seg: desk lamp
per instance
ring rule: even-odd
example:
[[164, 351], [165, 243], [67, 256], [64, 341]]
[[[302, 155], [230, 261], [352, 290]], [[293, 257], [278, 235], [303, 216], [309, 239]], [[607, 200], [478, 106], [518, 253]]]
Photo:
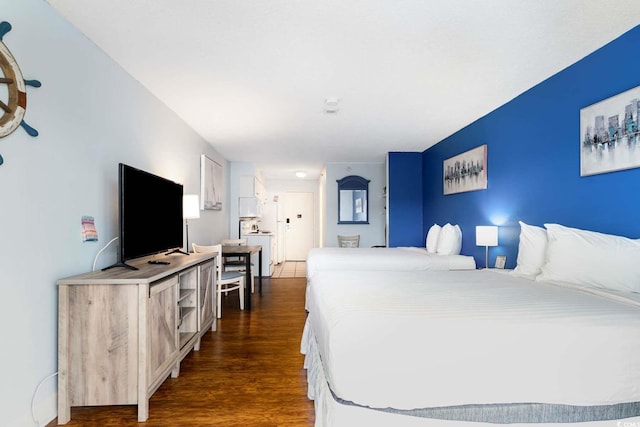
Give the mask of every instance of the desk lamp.
[[188, 221], [190, 219], [195, 219], [200, 217], [199, 204], [198, 194], [187, 194], [183, 196], [183, 218], [185, 219], [186, 229], [186, 252], [189, 253]]

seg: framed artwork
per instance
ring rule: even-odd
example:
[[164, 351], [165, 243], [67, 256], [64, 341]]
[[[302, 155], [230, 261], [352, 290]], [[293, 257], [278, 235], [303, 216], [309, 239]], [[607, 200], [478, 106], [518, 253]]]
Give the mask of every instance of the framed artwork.
[[487, 189], [487, 145], [485, 144], [445, 160], [443, 164], [443, 191], [445, 195], [463, 192]]
[[201, 193], [200, 197], [201, 203], [200, 209], [204, 210], [221, 210], [224, 197], [223, 168], [220, 164], [205, 155], [201, 155]]
[[640, 139], [638, 127], [638, 113], [640, 109], [640, 86], [634, 88], [584, 108], [580, 110], [580, 176], [586, 176], [640, 167]]
[[504, 269], [506, 264], [506, 256], [502, 255], [500, 255], [496, 257], [495, 266], [495, 268], [500, 269]]

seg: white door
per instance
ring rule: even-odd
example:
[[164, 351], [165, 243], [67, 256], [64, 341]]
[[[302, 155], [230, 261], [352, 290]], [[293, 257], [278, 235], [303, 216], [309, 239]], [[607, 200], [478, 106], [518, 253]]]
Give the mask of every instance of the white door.
[[313, 193], [287, 192], [284, 205], [285, 231], [285, 259], [292, 261], [301, 261], [306, 259], [309, 250], [313, 247], [314, 239], [314, 206]]

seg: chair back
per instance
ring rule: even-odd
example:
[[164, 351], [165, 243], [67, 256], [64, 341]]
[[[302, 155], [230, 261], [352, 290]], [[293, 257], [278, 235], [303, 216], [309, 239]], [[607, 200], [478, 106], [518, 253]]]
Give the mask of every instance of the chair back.
[[[225, 257], [224, 263], [225, 269], [231, 268], [239, 266], [243, 266], [244, 264], [241, 257]], [[239, 238], [237, 239], [222, 239], [220, 243], [224, 246], [247, 246], [247, 238]]]
[[348, 248], [355, 248], [359, 247], [359, 240], [360, 236], [359, 235], [347, 236], [338, 235], [338, 241], [339, 247]]
[[221, 244], [227, 246], [246, 246], [247, 244], [247, 239], [245, 238], [240, 238], [238, 239], [225, 239], [221, 240]]
[[212, 245], [199, 245], [192, 243], [194, 253], [206, 253], [217, 252], [218, 256], [215, 257], [216, 261], [216, 276], [219, 281], [221, 279], [222, 267], [222, 244]]

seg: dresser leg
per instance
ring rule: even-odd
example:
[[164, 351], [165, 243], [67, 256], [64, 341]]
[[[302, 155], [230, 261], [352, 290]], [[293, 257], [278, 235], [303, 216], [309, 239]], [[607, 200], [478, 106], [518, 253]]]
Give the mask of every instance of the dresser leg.
[[69, 286], [59, 286], [58, 291], [59, 306], [58, 363], [58, 424], [67, 424], [70, 420], [70, 402], [68, 378], [70, 353], [69, 350]]
[[138, 422], [143, 422], [147, 421], [149, 414], [149, 403], [148, 399], [144, 399], [138, 403]]
[[172, 378], [176, 378], [179, 376], [180, 370], [180, 362], [176, 362], [171, 372], [171, 376]]

